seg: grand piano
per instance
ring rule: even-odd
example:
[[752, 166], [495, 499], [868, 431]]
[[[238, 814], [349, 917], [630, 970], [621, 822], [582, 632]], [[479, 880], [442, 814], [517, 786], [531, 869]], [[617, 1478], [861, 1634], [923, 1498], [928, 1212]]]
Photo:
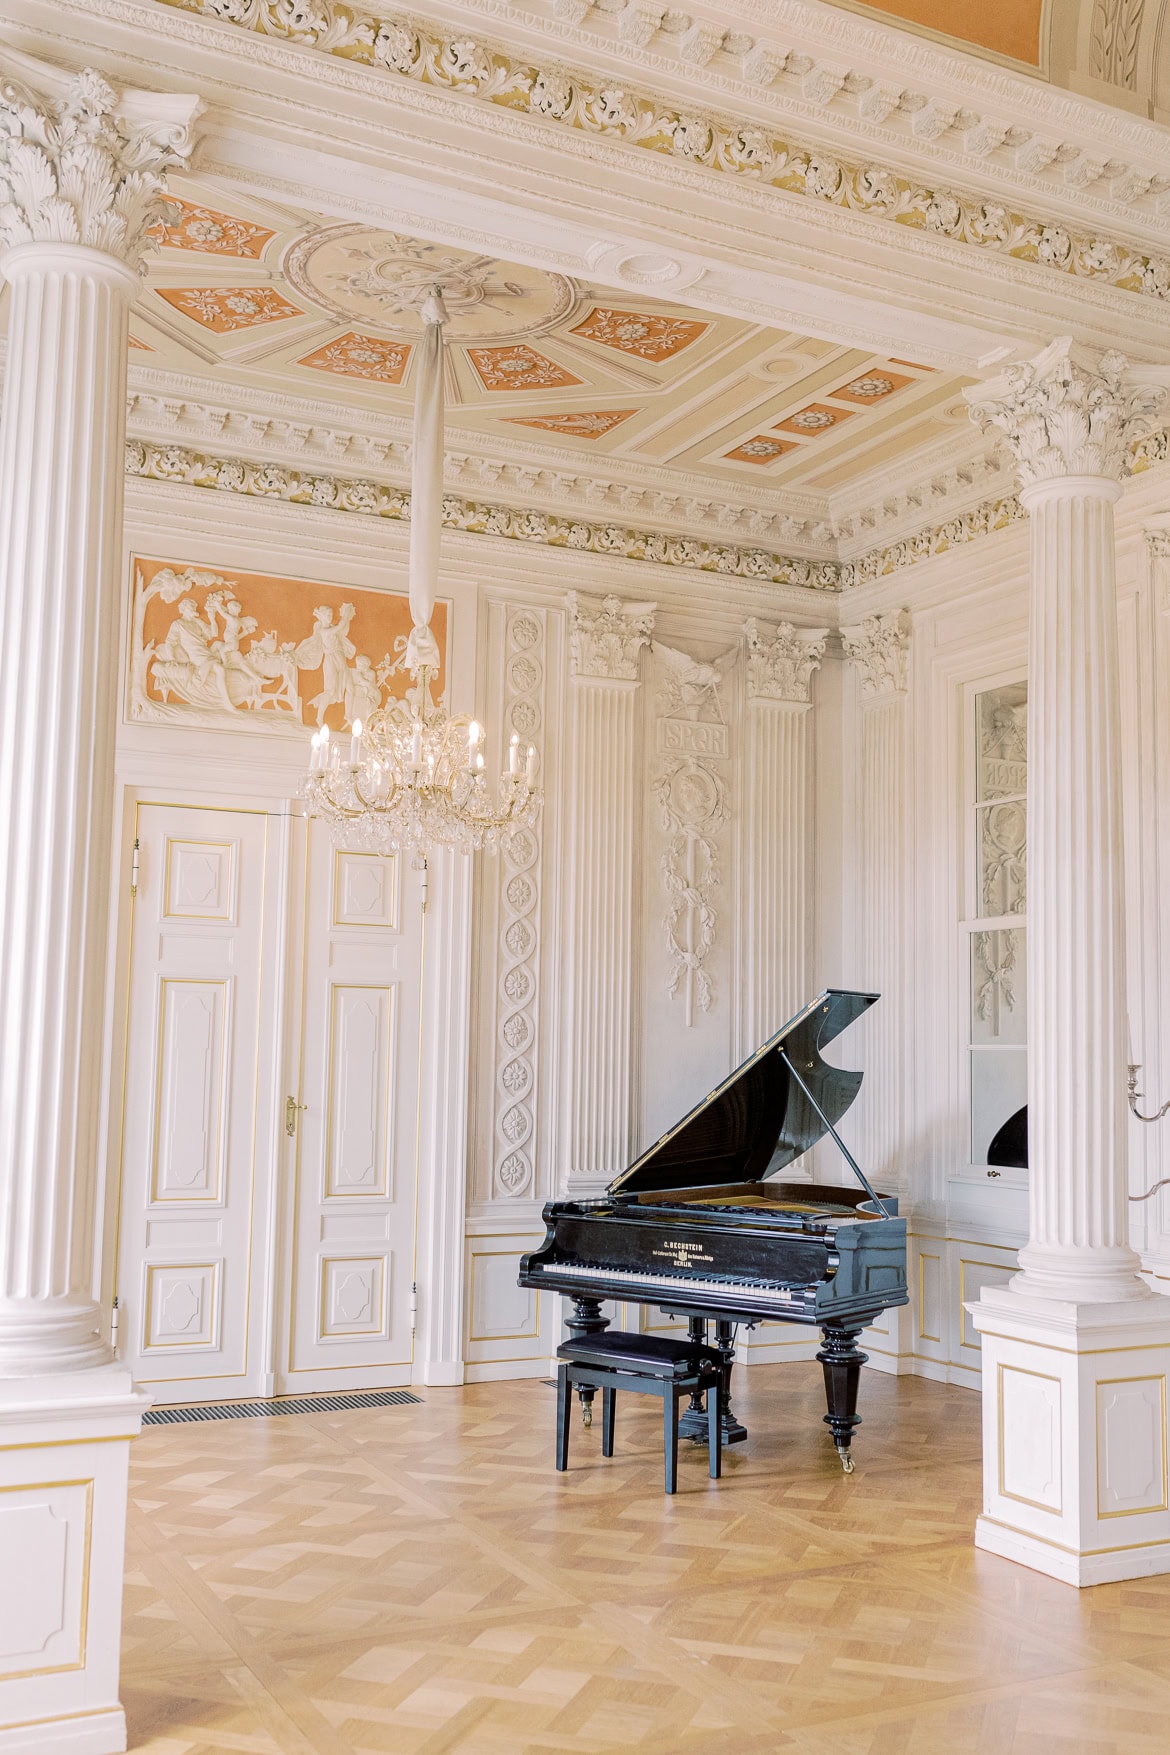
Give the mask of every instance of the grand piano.
[[[600, 1308], [605, 1299], [651, 1305], [688, 1322], [691, 1338], [702, 1341], [712, 1320], [724, 1368], [724, 1443], [742, 1442], [747, 1431], [729, 1408], [735, 1325], [777, 1320], [820, 1327], [829, 1427], [844, 1469], [852, 1473], [851, 1447], [863, 1354], [856, 1337], [886, 1309], [907, 1303], [905, 1220], [897, 1216], [897, 1200], [876, 1193], [837, 1133], [836, 1124], [854, 1100], [864, 1075], [829, 1065], [820, 1052], [876, 1001], [878, 995], [831, 988], [805, 1007], [697, 1106], [615, 1178], [601, 1199], [554, 1201], [545, 1206], [546, 1239], [520, 1262], [519, 1285], [561, 1293], [573, 1301], [566, 1325], [574, 1338], [602, 1331], [609, 1325]], [[858, 1184], [856, 1188], [778, 1181], [776, 1177], [827, 1134], [835, 1141]], [[706, 1437], [700, 1394], [680, 1422], [681, 1435]], [[580, 1385], [583, 1418], [590, 1423], [593, 1388]]]

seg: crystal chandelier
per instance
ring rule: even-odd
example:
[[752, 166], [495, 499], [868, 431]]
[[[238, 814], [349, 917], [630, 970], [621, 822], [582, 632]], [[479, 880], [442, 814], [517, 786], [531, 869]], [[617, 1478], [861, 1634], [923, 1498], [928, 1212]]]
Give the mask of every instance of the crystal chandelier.
[[436, 593], [442, 509], [444, 324], [447, 317], [440, 288], [430, 288], [422, 303], [423, 338], [418, 348], [410, 526], [410, 597], [413, 625], [406, 647], [406, 665], [414, 681], [402, 700], [391, 695], [365, 722], [355, 718], [348, 733], [335, 737], [324, 724], [312, 736], [310, 766], [299, 790], [311, 815], [324, 819], [336, 844], [374, 852], [410, 849], [418, 862], [436, 844], [469, 853], [482, 848], [506, 850], [514, 833], [534, 823], [543, 798], [536, 786], [537, 751], [512, 735], [505, 768], [493, 793], [486, 777], [482, 727], [468, 716], [452, 716], [430, 691], [442, 659], [430, 623]]

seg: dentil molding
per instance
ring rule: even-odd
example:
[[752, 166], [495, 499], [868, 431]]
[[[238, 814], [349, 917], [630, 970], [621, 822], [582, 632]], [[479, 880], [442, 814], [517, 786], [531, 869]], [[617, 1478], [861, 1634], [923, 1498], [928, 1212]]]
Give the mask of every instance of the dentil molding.
[[160, 0], [160, 4], [381, 71], [559, 126], [807, 198], [811, 203], [853, 210], [875, 220], [967, 245], [981, 252], [1026, 261], [1056, 274], [1074, 276], [1158, 300], [1170, 299], [1170, 258], [1137, 249], [1119, 239], [1080, 230], [973, 192], [959, 193], [947, 183], [925, 182], [872, 159], [856, 162], [767, 125], [734, 120], [627, 88], [553, 61], [540, 66], [498, 44], [469, 40], [463, 33], [437, 24], [422, 26], [403, 14], [365, 11], [321, 0]]
[[0, 66], [0, 248], [40, 242], [79, 243], [114, 256], [137, 272], [150, 243], [145, 234], [161, 217], [168, 169], [186, 167], [195, 143], [194, 124], [203, 107], [199, 97], [135, 91], [116, 92], [101, 75], [89, 69], [73, 75], [6, 48]]
[[911, 635], [911, 618], [907, 609], [864, 618], [859, 624], [841, 627], [840, 632], [846, 657], [857, 668], [862, 696], [871, 698], [903, 694], [907, 688], [909, 651]]
[[780, 622], [772, 635], [765, 634], [754, 616], [742, 624], [747, 656], [746, 671], [748, 700], [774, 700], [806, 705], [811, 700], [811, 679], [823, 660], [829, 630], [798, 628], [787, 622]]
[[1022, 488], [1067, 476], [1097, 476], [1119, 481], [1136, 439], [1148, 432], [1165, 397], [1166, 376], [1151, 369], [1131, 371], [1124, 356], [1114, 351], [1096, 357], [1066, 336], [1058, 338], [1032, 360], [1007, 367], [999, 376], [963, 392], [983, 430], [1002, 433], [1014, 458]]

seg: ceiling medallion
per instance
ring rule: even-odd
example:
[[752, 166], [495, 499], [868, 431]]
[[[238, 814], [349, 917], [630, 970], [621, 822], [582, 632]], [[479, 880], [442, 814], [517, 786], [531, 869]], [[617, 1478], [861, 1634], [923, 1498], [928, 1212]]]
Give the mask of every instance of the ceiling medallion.
[[284, 270], [291, 285], [309, 302], [343, 322], [399, 339], [417, 340], [422, 330], [421, 308], [431, 288], [441, 283], [449, 316], [449, 340], [502, 343], [541, 333], [557, 324], [573, 310], [578, 295], [569, 280], [561, 275], [358, 224], [347, 224], [316, 229], [294, 242], [284, 257]]

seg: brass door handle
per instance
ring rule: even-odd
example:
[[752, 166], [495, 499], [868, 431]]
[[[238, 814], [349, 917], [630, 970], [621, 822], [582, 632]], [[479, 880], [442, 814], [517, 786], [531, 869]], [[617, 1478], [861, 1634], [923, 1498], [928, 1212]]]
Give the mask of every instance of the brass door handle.
[[285, 1103], [285, 1131], [287, 1136], [291, 1138], [296, 1134], [298, 1112], [307, 1109], [307, 1105], [297, 1102], [293, 1095], [287, 1095]]

